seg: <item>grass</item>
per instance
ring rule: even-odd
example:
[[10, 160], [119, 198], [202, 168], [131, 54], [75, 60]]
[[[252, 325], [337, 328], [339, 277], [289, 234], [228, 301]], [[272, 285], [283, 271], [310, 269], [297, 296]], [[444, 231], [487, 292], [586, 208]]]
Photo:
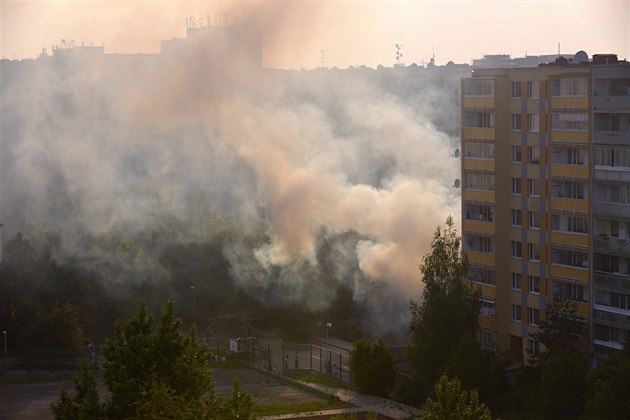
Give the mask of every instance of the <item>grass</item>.
[[300, 375], [292, 376], [292, 379], [298, 380], [311, 383], [318, 384], [326, 386], [333, 388], [339, 388], [351, 390], [355, 389], [351, 385], [347, 383], [331, 377], [311, 374], [304, 374]]
[[298, 413], [318, 411], [354, 407], [353, 405], [341, 401], [335, 398], [324, 401], [319, 401], [299, 403], [280, 405], [282, 404], [277, 404], [256, 406], [254, 410], [257, 416], [266, 416]]

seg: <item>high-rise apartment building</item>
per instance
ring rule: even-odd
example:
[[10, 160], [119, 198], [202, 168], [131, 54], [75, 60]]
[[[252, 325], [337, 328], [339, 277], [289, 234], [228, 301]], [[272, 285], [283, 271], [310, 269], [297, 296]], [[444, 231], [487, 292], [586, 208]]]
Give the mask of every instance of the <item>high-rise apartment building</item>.
[[578, 53], [573, 61], [562, 60], [534, 68], [480, 69], [462, 80], [462, 231], [464, 249], [470, 261], [469, 278], [481, 286], [483, 295], [480, 319], [480, 341], [487, 346], [497, 345], [513, 362], [526, 362], [530, 351], [540, 351], [531, 337], [546, 316], [545, 307], [554, 297], [563, 296], [574, 301], [588, 331], [579, 344], [584, 352], [606, 353], [610, 349], [617, 349], [630, 328], [630, 228], [630, 128], [630, 63], [617, 61], [615, 56], [595, 56], [591, 63], [585, 53]]

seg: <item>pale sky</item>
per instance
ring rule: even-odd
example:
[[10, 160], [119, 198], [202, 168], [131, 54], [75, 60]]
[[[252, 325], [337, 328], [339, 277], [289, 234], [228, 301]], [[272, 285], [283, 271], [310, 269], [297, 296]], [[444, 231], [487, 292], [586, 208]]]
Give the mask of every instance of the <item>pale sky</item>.
[[186, 16], [202, 16], [213, 24], [238, 23], [245, 24], [263, 40], [265, 68], [313, 68], [321, 65], [322, 49], [325, 53], [326, 66], [344, 68], [350, 65], [390, 66], [395, 63], [395, 44], [401, 44], [404, 64], [427, 62], [434, 51], [437, 65], [451, 60], [457, 63], [469, 63], [485, 54], [509, 54], [515, 57], [557, 53], [559, 42], [562, 53], [569, 54], [584, 50], [590, 55], [597, 53], [616, 53], [621, 58], [630, 58], [630, 0], [556, 1], [533, 0], [355, 1], [136, 1], [63, 1], [59, 0], [37, 1], [0, 0], [0, 58], [35, 58], [45, 47], [50, 54], [51, 45], [74, 39], [75, 44], [104, 44], [106, 53], [159, 53], [161, 39], [184, 38]]

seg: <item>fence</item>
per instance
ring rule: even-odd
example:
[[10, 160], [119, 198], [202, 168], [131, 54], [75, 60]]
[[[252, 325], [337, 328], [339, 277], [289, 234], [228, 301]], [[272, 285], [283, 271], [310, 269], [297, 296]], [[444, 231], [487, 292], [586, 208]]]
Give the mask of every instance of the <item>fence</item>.
[[83, 360], [87, 360], [89, 364], [92, 368], [96, 368], [100, 361], [100, 346], [89, 345], [82, 347], [39, 349], [9, 351], [4, 355], [0, 364], [0, 376], [5, 378], [26, 377], [59, 376], [65, 376], [77, 373], [80, 371]]

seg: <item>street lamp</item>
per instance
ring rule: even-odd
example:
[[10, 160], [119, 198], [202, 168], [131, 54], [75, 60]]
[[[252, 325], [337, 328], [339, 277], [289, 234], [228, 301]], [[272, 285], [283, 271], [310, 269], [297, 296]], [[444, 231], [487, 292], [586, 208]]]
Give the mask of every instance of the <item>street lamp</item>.
[[5, 330], [3, 331], [4, 341], [4, 374], [5, 378], [8, 378], [8, 372], [7, 367], [8, 369], [7, 360], [7, 331]]
[[4, 224], [2, 223], [0, 223], [0, 237], [1, 235], [0, 242], [0, 263], [4, 264]]
[[326, 341], [328, 345], [329, 332], [329, 328], [332, 327], [333, 324], [330, 322], [329, 321], [326, 325]]
[[196, 287], [194, 286], [190, 286], [190, 290], [191, 288], [193, 291], [193, 312], [194, 324], [196, 325]]

